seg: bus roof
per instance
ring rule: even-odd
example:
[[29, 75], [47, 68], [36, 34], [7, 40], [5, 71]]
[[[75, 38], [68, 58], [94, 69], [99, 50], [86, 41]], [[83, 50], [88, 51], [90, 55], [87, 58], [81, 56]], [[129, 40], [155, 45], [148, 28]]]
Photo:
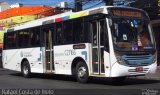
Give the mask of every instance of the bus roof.
[[98, 13], [104, 13], [104, 12], [105, 11], [105, 12], [105, 14], [108, 14], [108, 11], [106, 11], [105, 10], [106, 10], [106, 8], [123, 8], [134, 9], [142, 11], [143, 10], [131, 7], [129, 7], [115, 6], [117, 7], [113, 6], [100, 6], [102, 7], [98, 7], [85, 10], [78, 12], [73, 12], [71, 11], [55, 15], [39, 19], [35, 20], [25, 23], [22, 25], [13, 27], [8, 29], [9, 30], [18, 30], [25, 29], [33, 27], [40, 26], [44, 24], [47, 24], [56, 22], [60, 22], [65, 20], [77, 18], [90, 15]]

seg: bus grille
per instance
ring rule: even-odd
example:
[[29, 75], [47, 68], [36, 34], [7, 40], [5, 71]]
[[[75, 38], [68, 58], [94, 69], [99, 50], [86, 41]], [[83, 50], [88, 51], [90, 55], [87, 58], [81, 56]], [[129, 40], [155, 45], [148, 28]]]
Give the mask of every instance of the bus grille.
[[122, 61], [123, 59], [126, 63], [128, 65], [132, 67], [133, 66], [146, 66], [152, 64], [154, 59], [153, 60], [153, 55], [130, 55], [132, 56], [127, 55], [123, 55], [122, 57]]
[[148, 72], [149, 68], [143, 68], [143, 71], [138, 71], [137, 73], [136, 69], [129, 69], [128, 71], [130, 75], [142, 74], [146, 74]]

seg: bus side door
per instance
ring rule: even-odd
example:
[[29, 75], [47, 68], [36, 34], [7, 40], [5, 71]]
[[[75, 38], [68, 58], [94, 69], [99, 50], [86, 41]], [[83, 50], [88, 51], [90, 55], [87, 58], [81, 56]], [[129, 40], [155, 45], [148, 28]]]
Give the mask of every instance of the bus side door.
[[54, 68], [55, 70], [54, 65], [54, 56], [53, 52], [54, 54], [53, 45], [53, 33], [54, 29], [50, 28], [45, 28], [44, 30], [43, 28], [44, 35], [44, 39], [45, 53], [45, 65], [44, 65], [47, 73], [48, 72], [54, 72]]
[[[107, 30], [106, 19], [97, 19], [99, 20], [95, 20], [91, 22], [91, 26], [92, 38], [92, 68], [93, 74], [99, 75], [103, 74], [104, 76], [105, 72], [106, 63], [105, 65], [106, 62], [108, 66], [109, 62], [110, 64], [109, 58], [110, 60], [109, 55], [109, 50]], [[105, 51], [107, 51], [107, 55], [106, 53]], [[106, 44], [107, 42], [107, 46]], [[104, 58], [105, 56], [105, 60]]]

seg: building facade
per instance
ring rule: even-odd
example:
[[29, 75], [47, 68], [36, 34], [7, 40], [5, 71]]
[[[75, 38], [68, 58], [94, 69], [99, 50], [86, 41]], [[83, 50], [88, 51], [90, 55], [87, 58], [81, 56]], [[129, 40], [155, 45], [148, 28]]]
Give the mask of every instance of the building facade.
[[10, 5], [8, 3], [4, 2], [0, 2], [0, 12], [4, 11], [5, 10], [10, 9]]
[[18, 3], [10, 5], [11, 8], [18, 8], [24, 6], [22, 4]]

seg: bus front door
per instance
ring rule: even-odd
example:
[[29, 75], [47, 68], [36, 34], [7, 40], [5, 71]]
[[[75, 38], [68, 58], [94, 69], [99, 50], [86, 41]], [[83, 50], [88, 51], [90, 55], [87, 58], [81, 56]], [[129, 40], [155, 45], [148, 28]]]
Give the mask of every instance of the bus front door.
[[53, 31], [52, 29], [46, 29], [44, 30], [44, 34], [45, 48], [45, 62], [46, 72], [54, 72], [54, 58], [53, 54], [54, 50], [53, 52], [53, 45], [52, 43], [53, 39], [52, 41], [53, 37], [52, 39], [53, 35], [52, 37], [53, 33], [52, 35]]
[[96, 20], [92, 22], [91, 21], [92, 36], [92, 68], [93, 74], [97, 74], [100, 75], [105, 73], [104, 68], [104, 24], [105, 20]]

